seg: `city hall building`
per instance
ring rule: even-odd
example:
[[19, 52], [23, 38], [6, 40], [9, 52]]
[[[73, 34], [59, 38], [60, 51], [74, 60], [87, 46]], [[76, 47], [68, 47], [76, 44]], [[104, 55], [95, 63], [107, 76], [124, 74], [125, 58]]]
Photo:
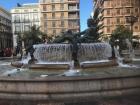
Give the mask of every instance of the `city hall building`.
[[11, 14], [6, 10], [1, 7], [0, 8], [0, 52], [5, 49], [7, 48], [11, 48], [10, 49], [13, 47], [13, 43], [12, 45], [13, 41], [12, 30], [11, 18]]
[[13, 36], [14, 36], [13, 41], [14, 39], [14, 47], [17, 46], [17, 35], [20, 34], [25, 33], [23, 32], [29, 31], [32, 26], [35, 25], [38, 27], [40, 27], [40, 11], [38, 3], [29, 3], [27, 4], [19, 5], [16, 7], [12, 9], [11, 8], [12, 20]]

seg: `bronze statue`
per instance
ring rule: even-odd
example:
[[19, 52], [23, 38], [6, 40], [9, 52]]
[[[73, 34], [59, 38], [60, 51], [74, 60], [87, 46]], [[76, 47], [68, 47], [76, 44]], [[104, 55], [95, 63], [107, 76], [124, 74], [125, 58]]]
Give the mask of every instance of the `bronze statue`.
[[96, 25], [94, 20], [91, 18], [87, 20], [87, 23], [88, 29], [87, 29], [83, 31], [78, 33], [74, 33], [70, 30], [66, 31], [67, 32], [62, 33], [62, 35], [56, 38], [53, 42], [54, 43], [60, 43], [68, 41], [66, 42], [69, 43], [72, 45], [72, 59], [76, 62], [78, 62], [77, 58], [78, 48], [78, 44], [83, 43], [89, 43], [98, 42], [99, 36], [99, 34], [97, 32], [97, 28], [94, 26]]

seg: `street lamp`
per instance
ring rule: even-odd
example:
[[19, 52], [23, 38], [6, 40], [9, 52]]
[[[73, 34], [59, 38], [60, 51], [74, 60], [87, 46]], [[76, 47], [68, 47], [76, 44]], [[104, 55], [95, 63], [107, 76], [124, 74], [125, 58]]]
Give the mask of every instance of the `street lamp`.
[[130, 23], [132, 33], [133, 35], [133, 27], [134, 23], [138, 21], [138, 17], [137, 16], [129, 15], [131, 16], [126, 16], [126, 22], [129, 23]]

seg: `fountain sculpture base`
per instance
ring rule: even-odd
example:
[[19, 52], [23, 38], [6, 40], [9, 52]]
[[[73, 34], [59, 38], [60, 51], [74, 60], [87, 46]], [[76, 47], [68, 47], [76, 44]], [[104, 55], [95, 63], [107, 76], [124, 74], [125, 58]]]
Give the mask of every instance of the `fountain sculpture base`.
[[14, 62], [11, 62], [11, 66], [18, 68], [21, 68], [24, 64], [18, 61]]
[[56, 70], [61, 69], [59, 70], [65, 69], [69, 69], [70, 65], [69, 67], [69, 64], [33, 64], [28, 66], [30, 67], [28, 68], [33, 69], [58, 69]]
[[81, 65], [82, 68], [92, 68], [105, 67], [113, 66], [117, 66], [118, 64], [116, 60], [105, 60], [103, 61], [88, 62], [82, 62]]

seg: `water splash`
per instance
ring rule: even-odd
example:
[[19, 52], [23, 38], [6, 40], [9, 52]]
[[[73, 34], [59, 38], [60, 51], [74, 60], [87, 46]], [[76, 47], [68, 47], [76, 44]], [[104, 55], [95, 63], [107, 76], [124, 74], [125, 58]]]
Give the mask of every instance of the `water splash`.
[[48, 75], [40, 75], [41, 79], [42, 78], [48, 77]]
[[62, 74], [60, 75], [63, 76], [78, 76], [80, 72], [80, 71], [81, 70], [75, 69], [74, 65], [74, 61], [71, 61], [70, 65], [70, 69]]
[[0, 63], [0, 65], [11, 65], [11, 62], [6, 62], [4, 63]]
[[78, 76], [80, 72], [80, 70], [69, 70], [65, 72], [60, 76]]
[[18, 68], [16, 69], [8, 70], [1, 75], [2, 76], [6, 76], [14, 74], [18, 74], [16, 73], [21, 72], [26, 71], [26, 69], [19, 68], [21, 69]]
[[128, 40], [130, 39], [126, 39], [125, 41], [127, 45], [129, 56], [129, 57], [133, 59], [135, 56], [134, 51], [132, 45], [132, 43]]
[[29, 64], [28, 63], [31, 58], [29, 52], [27, 56], [25, 54], [22, 58], [21, 63], [25, 64]]
[[85, 63], [95, 63], [93, 64], [99, 63], [110, 62], [110, 60], [97, 60], [95, 61], [89, 61], [81, 62], [80, 65], [83, 65]]
[[123, 57], [122, 59], [119, 53], [119, 52], [116, 47], [114, 47], [115, 55], [116, 59], [117, 57], [117, 62], [119, 67], [132, 68], [137, 68], [137, 66], [133, 65], [123, 64]]

